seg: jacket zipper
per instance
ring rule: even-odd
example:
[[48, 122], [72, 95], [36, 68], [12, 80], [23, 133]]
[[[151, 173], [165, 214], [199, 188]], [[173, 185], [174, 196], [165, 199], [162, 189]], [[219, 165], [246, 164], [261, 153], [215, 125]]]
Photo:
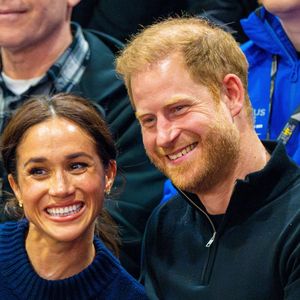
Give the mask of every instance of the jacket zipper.
[[182, 194], [187, 198], [190, 203], [191, 204], [198, 210], [205, 215], [205, 216], [209, 222], [212, 228], [213, 233], [209, 241], [207, 242], [206, 247], [208, 248], [212, 245], [215, 240], [216, 234], [216, 229], [213, 223], [207, 213], [195, 203], [181, 190], [179, 189]]
[[201, 279], [201, 283], [202, 285], [206, 285], [208, 284], [212, 266], [210, 266], [210, 263], [212, 259], [211, 255], [212, 255], [211, 251], [213, 250], [209, 247], [211, 247], [215, 241], [216, 235], [216, 229], [208, 214], [200, 207], [189, 198], [184, 192], [180, 190], [180, 191], [192, 205], [195, 208], [199, 211], [206, 217], [210, 224], [212, 228], [213, 233], [211, 237], [207, 243], [206, 243], [205, 247], [208, 248], [208, 255], [207, 260], [203, 268]]

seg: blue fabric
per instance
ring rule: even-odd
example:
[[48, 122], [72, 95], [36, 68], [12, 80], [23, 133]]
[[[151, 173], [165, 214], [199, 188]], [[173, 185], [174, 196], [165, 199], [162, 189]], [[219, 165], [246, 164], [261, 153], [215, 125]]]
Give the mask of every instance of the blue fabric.
[[[278, 18], [271, 14], [262, 7], [260, 9], [252, 13], [248, 18], [241, 21], [243, 27], [250, 40], [241, 47], [246, 56], [249, 63], [249, 84], [248, 89], [252, 105], [254, 110], [255, 124], [256, 131], [260, 139], [266, 139], [268, 130], [270, 131], [270, 140], [276, 140], [290, 117], [294, 111], [300, 104], [300, 60], [294, 47], [287, 36]], [[300, 165], [300, 131], [298, 126], [286, 146], [288, 154]], [[271, 72], [272, 56], [277, 54], [278, 60], [278, 66], [276, 74], [272, 106], [272, 113], [269, 112]], [[270, 119], [270, 127], [268, 128], [269, 117]]]
[[166, 202], [178, 193], [176, 189], [169, 178], [165, 181], [163, 193], [164, 194], [162, 199], [160, 203], [161, 204], [165, 203]]
[[89, 266], [78, 274], [62, 280], [47, 280], [40, 277], [33, 268], [29, 260], [25, 247], [25, 238], [28, 228], [28, 221], [24, 219], [18, 222], [8, 222], [0, 225], [0, 299], [6, 300], [25, 299], [48, 300], [46, 299], [65, 300], [106, 299], [113, 300], [126, 299], [130, 300], [147, 299], [143, 287], [121, 267], [118, 261], [103, 244], [100, 239], [95, 238], [94, 242], [96, 253], [94, 260]]

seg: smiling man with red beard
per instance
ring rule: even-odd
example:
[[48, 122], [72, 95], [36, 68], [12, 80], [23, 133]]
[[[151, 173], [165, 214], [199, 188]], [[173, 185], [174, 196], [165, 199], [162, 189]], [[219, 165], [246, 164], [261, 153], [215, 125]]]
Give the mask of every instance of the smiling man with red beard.
[[145, 149], [152, 162], [171, 179], [180, 194], [156, 209], [149, 220], [144, 238], [142, 265], [142, 279], [150, 299], [244, 299], [300, 299], [300, 171], [296, 164], [290, 160], [282, 144], [260, 142], [253, 128], [252, 111], [247, 89], [248, 64], [239, 47], [230, 34], [204, 20], [193, 18], [177, 18], [166, 20], [149, 27], [133, 38], [117, 59], [117, 70], [123, 77], [141, 127]]

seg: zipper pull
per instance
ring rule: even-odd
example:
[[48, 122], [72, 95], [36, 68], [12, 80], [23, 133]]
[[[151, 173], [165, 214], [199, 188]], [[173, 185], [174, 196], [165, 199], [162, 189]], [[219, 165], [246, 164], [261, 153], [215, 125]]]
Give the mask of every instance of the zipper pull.
[[216, 233], [215, 231], [212, 236], [208, 242], [207, 241], [206, 247], [209, 248], [211, 246], [215, 239]]

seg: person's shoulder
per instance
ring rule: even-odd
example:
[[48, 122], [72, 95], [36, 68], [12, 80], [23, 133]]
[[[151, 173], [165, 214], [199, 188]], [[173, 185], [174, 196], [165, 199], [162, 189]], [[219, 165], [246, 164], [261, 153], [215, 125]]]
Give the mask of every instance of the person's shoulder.
[[79, 92], [89, 99], [101, 104], [105, 101], [108, 101], [113, 104], [110, 108], [109, 112], [117, 110], [120, 106], [130, 107], [130, 103], [128, 99], [125, 87], [122, 80], [116, 75], [115, 68], [115, 55], [119, 48], [117, 40], [103, 33], [89, 30], [83, 30], [83, 35], [89, 46], [90, 56], [84, 73], [78, 85], [74, 88], [73, 92]]
[[254, 66], [260, 66], [262, 61], [271, 60], [272, 56], [269, 52], [258, 46], [251, 40], [248, 41], [240, 46], [241, 49], [246, 57], [248, 62], [250, 66], [249, 65], [250, 68]]
[[99, 238], [94, 238], [98, 255], [101, 251], [101, 255], [102, 265], [106, 269], [104, 271], [102, 267], [101, 272], [110, 273], [111, 280], [105, 291], [105, 296], [111, 300], [116, 299], [137, 299], [147, 299], [145, 294], [144, 287], [123, 268], [120, 263], [118, 259], [110, 252]]
[[134, 278], [124, 269], [122, 268], [119, 273], [114, 279], [110, 286], [111, 292], [110, 296], [109, 297], [110, 300], [117, 299], [140, 300], [144, 299], [148, 299], [145, 292], [144, 287]]
[[0, 233], [3, 233], [12, 232], [18, 228], [19, 224], [19, 222], [13, 221], [5, 221], [7, 222], [0, 223]]
[[182, 218], [187, 212], [187, 210], [192, 209], [185, 199], [178, 193], [172, 197], [167, 201], [158, 205], [153, 211], [148, 220], [146, 228], [147, 235], [157, 231], [155, 230], [164, 231], [168, 231], [170, 225], [172, 228], [174, 220], [178, 220]]
[[175, 194], [175, 187], [174, 190], [167, 201], [164, 201], [159, 204], [156, 208], [153, 213], [154, 215], [158, 215], [163, 214], [163, 215], [168, 214], [172, 214], [178, 211], [179, 211], [188, 205], [182, 195], [177, 192]]
[[118, 52], [124, 47], [124, 44], [116, 38], [108, 34], [96, 30], [88, 29], [83, 29], [83, 32], [84, 36], [91, 47], [101, 47], [105, 49], [115, 55]]

